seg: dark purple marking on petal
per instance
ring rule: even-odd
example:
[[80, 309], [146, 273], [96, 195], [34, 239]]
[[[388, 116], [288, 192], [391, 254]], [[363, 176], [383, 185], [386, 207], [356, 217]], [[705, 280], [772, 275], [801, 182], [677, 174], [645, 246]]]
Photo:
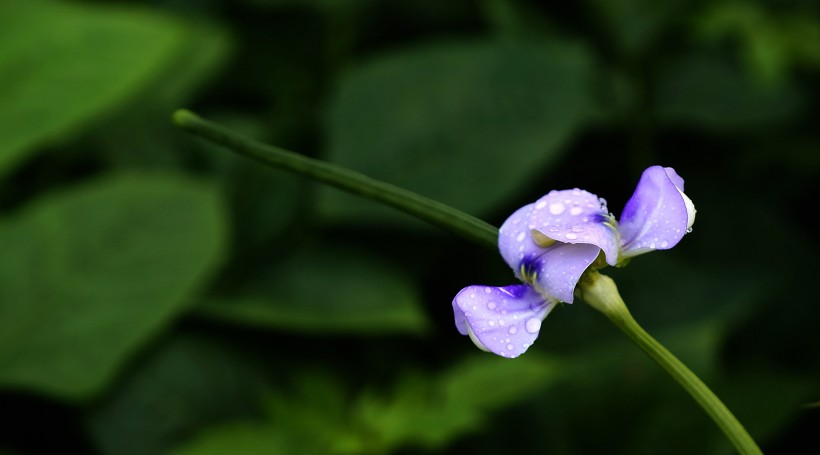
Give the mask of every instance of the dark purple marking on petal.
[[529, 204], [519, 209], [510, 216], [502, 225], [499, 230], [499, 239], [498, 241], [500, 253], [504, 259], [513, 270], [517, 278], [523, 280], [524, 278], [520, 273], [520, 264], [526, 261], [530, 261], [544, 253], [545, 249], [535, 244], [530, 233], [529, 222], [530, 217], [534, 204]]
[[503, 287], [470, 286], [459, 292], [453, 301], [455, 320], [457, 328], [462, 335], [468, 335], [470, 330], [485, 349], [503, 357], [513, 358], [523, 353], [531, 346], [539, 334], [542, 321], [557, 303], [546, 299], [528, 285], [512, 285]]

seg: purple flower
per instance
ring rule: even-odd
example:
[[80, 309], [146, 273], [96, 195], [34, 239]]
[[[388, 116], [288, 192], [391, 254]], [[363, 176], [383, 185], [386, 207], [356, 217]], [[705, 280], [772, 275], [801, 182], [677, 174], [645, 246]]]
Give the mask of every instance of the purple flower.
[[499, 248], [502, 256], [523, 284], [502, 287], [470, 286], [459, 292], [453, 301], [456, 327], [462, 335], [468, 335], [479, 348], [511, 359], [525, 352], [538, 336], [542, 321], [559, 302], [572, 303], [575, 286], [584, 272], [600, 256], [609, 265], [615, 266], [633, 256], [655, 250], [673, 248], [690, 229], [695, 219], [694, 205], [683, 192], [684, 182], [671, 167], [652, 166], [645, 170], [632, 197], [626, 204], [619, 222], [609, 213], [604, 199], [581, 189], [552, 191], [535, 202], [519, 209], [504, 222], [499, 231]]

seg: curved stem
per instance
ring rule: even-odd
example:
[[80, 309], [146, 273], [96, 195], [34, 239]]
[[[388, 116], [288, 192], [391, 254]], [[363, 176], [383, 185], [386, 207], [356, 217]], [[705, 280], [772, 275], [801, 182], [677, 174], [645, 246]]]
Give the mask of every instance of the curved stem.
[[762, 454], [760, 449], [745, 429], [726, 406], [720, 400], [692, 371], [642, 328], [631, 315], [621, 297], [613, 280], [590, 269], [579, 283], [578, 292], [585, 301], [606, 316], [647, 354], [664, 369], [686, 390], [714, 421], [741, 454]]
[[477, 243], [496, 249], [497, 245], [498, 229], [486, 222], [438, 202], [391, 184], [374, 179], [340, 166], [305, 156], [247, 138], [213, 122], [206, 120], [187, 110], [179, 110], [173, 114], [174, 123], [183, 129], [227, 148], [236, 153], [273, 167], [285, 169], [344, 190], [391, 206], [432, 224], [453, 232]]

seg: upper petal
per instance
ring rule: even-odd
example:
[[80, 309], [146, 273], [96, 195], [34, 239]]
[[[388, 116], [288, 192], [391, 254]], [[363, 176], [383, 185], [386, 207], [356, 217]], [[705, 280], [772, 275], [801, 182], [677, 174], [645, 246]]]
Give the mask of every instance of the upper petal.
[[548, 249], [546, 253], [535, 260], [533, 267], [536, 272], [535, 277], [535, 284], [540, 292], [558, 301], [572, 303], [575, 286], [583, 273], [599, 254], [600, 250], [596, 245], [586, 244], [558, 244]]
[[687, 208], [687, 198], [683, 193], [683, 179], [671, 168], [664, 168], [660, 166], [651, 166], [644, 171], [634, 193], [625, 206], [619, 222], [622, 244], [622, 256], [628, 257], [658, 249], [669, 249], [676, 245], [687, 232], [687, 228], [691, 226], [690, 219], [694, 222], [694, 206]]
[[553, 191], [538, 200], [533, 206], [529, 224], [530, 228], [558, 242], [573, 244], [585, 244], [594, 245], [604, 251], [607, 263], [614, 266], [617, 261], [619, 248], [618, 235], [614, 220], [607, 210], [606, 201], [589, 192], [578, 189]]
[[470, 334], [480, 347], [501, 356], [513, 358], [525, 352], [533, 343], [540, 331], [541, 323], [557, 302], [547, 300], [528, 285], [513, 285], [504, 287], [470, 286], [459, 292], [453, 301], [453, 306], [456, 325], [460, 333], [465, 335]]
[[520, 271], [520, 264], [530, 262], [540, 255], [544, 253], [545, 249], [535, 244], [530, 233], [529, 221], [533, 208], [536, 204], [529, 204], [515, 211], [502, 225], [499, 230], [499, 235], [498, 242], [501, 255], [514, 271], [517, 278], [523, 280]]

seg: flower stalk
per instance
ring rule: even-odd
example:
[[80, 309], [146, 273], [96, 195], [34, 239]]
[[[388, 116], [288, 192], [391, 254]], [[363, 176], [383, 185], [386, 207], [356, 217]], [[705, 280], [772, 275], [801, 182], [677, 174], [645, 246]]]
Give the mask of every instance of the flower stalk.
[[173, 114], [173, 120], [176, 125], [187, 131], [224, 147], [238, 154], [269, 166], [290, 171], [357, 195], [380, 202], [487, 247], [496, 249], [498, 229], [479, 219], [441, 203], [407, 190], [331, 163], [315, 159], [280, 148], [262, 143], [240, 135], [220, 125], [202, 118], [188, 110], [180, 109]]
[[619, 293], [614, 281], [610, 277], [600, 274], [597, 270], [589, 269], [579, 283], [576, 291], [585, 302], [602, 313], [683, 387], [714, 421], [741, 454], [762, 454], [760, 449], [745, 429], [726, 406], [720, 400], [691, 370], [642, 328], [631, 315]]

